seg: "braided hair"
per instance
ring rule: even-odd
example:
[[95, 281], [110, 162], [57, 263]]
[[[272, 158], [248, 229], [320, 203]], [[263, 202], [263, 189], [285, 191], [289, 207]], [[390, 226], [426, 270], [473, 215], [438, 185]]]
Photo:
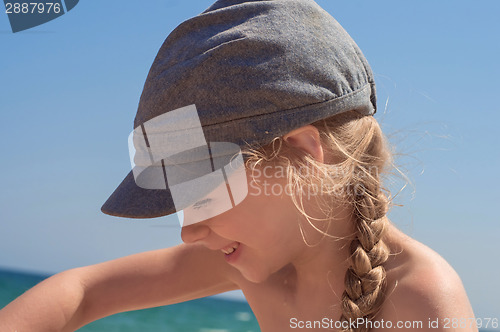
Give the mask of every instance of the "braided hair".
[[[365, 322], [374, 318], [381, 308], [385, 298], [386, 282], [386, 273], [384, 265], [389, 255], [389, 250], [382, 238], [389, 222], [385, 216], [389, 205], [389, 201], [382, 188], [382, 181], [380, 177], [389, 163], [391, 158], [388, 146], [377, 121], [372, 116], [362, 116], [352, 111], [328, 119], [318, 126], [324, 137], [325, 146], [329, 144], [336, 153], [337, 162], [344, 170], [342, 179], [336, 179], [340, 184], [350, 189], [343, 198], [351, 206], [354, 231], [350, 243], [349, 249], [350, 255], [348, 259], [349, 266], [346, 272], [344, 282], [345, 290], [342, 295], [342, 310], [341, 321], [357, 321], [360, 317]], [[357, 331], [369, 331], [366, 325], [356, 327]], [[344, 331], [354, 331], [351, 327]], [[351, 326], [350, 323], [342, 326]]]
[[[305, 192], [304, 187], [316, 185], [315, 180], [321, 181], [320, 195], [320, 204], [328, 205], [330, 201], [323, 197], [334, 197], [335, 201], [342, 200], [343, 206], [349, 206], [352, 214], [353, 232], [350, 238], [350, 247], [349, 266], [345, 274], [344, 284], [345, 288], [341, 300], [342, 315], [340, 321], [357, 321], [360, 317], [365, 322], [373, 319], [380, 310], [386, 296], [386, 272], [384, 266], [390, 253], [383, 240], [385, 231], [389, 222], [385, 216], [388, 210], [390, 200], [382, 186], [381, 175], [385, 174], [387, 166], [391, 164], [391, 154], [384, 136], [377, 121], [371, 116], [364, 116], [355, 111], [349, 111], [313, 124], [319, 131], [323, 146], [330, 158], [322, 164], [310, 156], [301, 156], [286, 148], [280, 138], [275, 139], [270, 145], [257, 150], [246, 151], [250, 156], [248, 162], [253, 166], [271, 161], [285, 165], [288, 170], [287, 175], [288, 184], [295, 190], [292, 198], [296, 207], [307, 219], [311, 218], [304, 209], [301, 193]], [[354, 329], [348, 328], [343, 331], [368, 331], [367, 323]], [[309, 173], [304, 175], [296, 171], [303, 168], [313, 168], [314, 177]], [[322, 208], [327, 216], [335, 211]], [[351, 326], [350, 323], [341, 326]]]

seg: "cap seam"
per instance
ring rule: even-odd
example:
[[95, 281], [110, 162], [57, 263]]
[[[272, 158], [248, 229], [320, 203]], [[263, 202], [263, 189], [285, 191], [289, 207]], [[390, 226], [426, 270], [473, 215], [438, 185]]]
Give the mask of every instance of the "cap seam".
[[[343, 99], [347, 98], [364, 91], [369, 88], [371, 89], [371, 83], [366, 83], [364, 86], [354, 91], [344, 95], [338, 97], [323, 101], [315, 103], [309, 104], [288, 109], [280, 110], [258, 115], [252, 115], [248, 116], [216, 123], [202, 126], [204, 128], [208, 128], [216, 126], [226, 126], [231, 123], [238, 122], [248, 119], [252, 118], [256, 119], [261, 118], [265, 118], [269, 116], [273, 115], [277, 113], [292, 113], [301, 111], [305, 108], [317, 105], [330, 103], [331, 102], [337, 102]], [[371, 107], [373, 105], [370, 103]]]

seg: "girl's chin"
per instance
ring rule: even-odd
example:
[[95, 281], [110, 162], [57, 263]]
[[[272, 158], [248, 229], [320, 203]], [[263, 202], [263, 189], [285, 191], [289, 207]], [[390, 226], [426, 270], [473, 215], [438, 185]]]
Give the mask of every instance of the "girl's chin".
[[270, 275], [267, 272], [255, 267], [254, 267], [244, 266], [246, 267], [238, 268], [238, 269], [245, 278], [246, 279], [251, 282], [254, 283], [258, 284], [264, 282], [268, 279]]
[[246, 252], [248, 248], [241, 244], [230, 254], [226, 254], [225, 257], [226, 261], [240, 272], [244, 278], [253, 283], [261, 283], [265, 281], [269, 278], [270, 274], [265, 268], [264, 261], [263, 263], [262, 258], [256, 258], [252, 261], [252, 257], [251, 253]]
[[253, 283], [258, 284], [263, 282], [267, 280], [268, 276], [263, 277], [265, 276], [251, 275], [245, 275], [244, 273], [245, 278], [249, 281]]

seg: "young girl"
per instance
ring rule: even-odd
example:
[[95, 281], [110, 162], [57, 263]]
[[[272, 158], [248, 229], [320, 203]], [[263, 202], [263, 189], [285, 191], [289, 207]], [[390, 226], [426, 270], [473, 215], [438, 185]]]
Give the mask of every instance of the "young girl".
[[[181, 24], [166, 40], [153, 63], [142, 94], [131, 140], [135, 151], [133, 170], [103, 206], [104, 213], [131, 218], [148, 218], [162, 216], [184, 209], [183, 244], [172, 248], [139, 254], [95, 265], [65, 271], [42, 282], [0, 311], [0, 331], [72, 331], [90, 322], [115, 313], [176, 303], [236, 289], [242, 290], [258, 320], [262, 331], [317, 330], [375, 331], [388, 328], [427, 331], [453, 330], [444, 319], [470, 319], [474, 316], [460, 279], [450, 266], [435, 252], [398, 231], [385, 216], [392, 200], [381, 182], [391, 164], [391, 153], [374, 115], [376, 108], [375, 85], [370, 67], [358, 47], [334, 19], [311, 0], [244, 1], [240, 0], [220, 0], [200, 15]], [[234, 181], [238, 168], [225, 168], [236, 160], [244, 160], [244, 181]], [[220, 174], [221, 182], [200, 182], [200, 168], [211, 166], [203, 175]], [[462, 331], [476, 331], [476, 327], [468, 326]]]

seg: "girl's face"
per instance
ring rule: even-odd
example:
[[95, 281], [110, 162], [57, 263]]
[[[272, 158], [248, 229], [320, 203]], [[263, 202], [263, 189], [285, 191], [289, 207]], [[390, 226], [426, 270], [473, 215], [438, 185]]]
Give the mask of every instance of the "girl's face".
[[238, 269], [247, 280], [254, 282], [262, 282], [271, 274], [277, 271], [286, 265], [300, 258], [306, 246], [301, 235], [299, 224], [303, 218], [296, 208], [290, 196], [286, 190], [286, 180], [283, 176], [275, 174], [276, 168], [255, 174], [254, 177], [248, 176], [248, 195], [240, 204], [226, 212], [201, 222], [182, 228], [182, 238], [184, 242], [189, 243], [199, 242], [212, 250], [219, 250], [229, 264]]
[[[328, 270], [334, 261], [342, 265], [348, 254], [339, 255], [339, 251], [346, 251], [348, 247], [339, 241], [324, 237], [317, 229], [340, 238], [347, 238], [352, 232], [350, 220], [351, 212], [341, 202], [337, 204], [334, 198], [328, 200], [328, 207], [333, 211], [333, 215], [325, 221], [325, 213], [318, 204], [317, 195], [313, 192], [302, 192], [302, 208], [308, 215], [322, 220], [313, 221], [314, 228], [296, 207], [292, 199], [292, 190], [287, 186], [286, 171], [283, 166], [266, 163], [253, 172], [247, 171], [248, 195], [240, 204], [224, 213], [182, 229], [182, 240], [187, 243], [198, 242], [213, 250], [219, 250], [229, 264], [238, 269], [244, 277], [253, 282], [264, 282], [270, 275], [289, 264], [293, 264], [297, 273], [308, 274], [318, 273], [321, 269]], [[308, 154], [320, 162], [325, 162], [318, 129], [309, 125], [297, 129], [284, 136], [284, 140], [288, 146]], [[186, 212], [183, 217], [189, 218]]]

